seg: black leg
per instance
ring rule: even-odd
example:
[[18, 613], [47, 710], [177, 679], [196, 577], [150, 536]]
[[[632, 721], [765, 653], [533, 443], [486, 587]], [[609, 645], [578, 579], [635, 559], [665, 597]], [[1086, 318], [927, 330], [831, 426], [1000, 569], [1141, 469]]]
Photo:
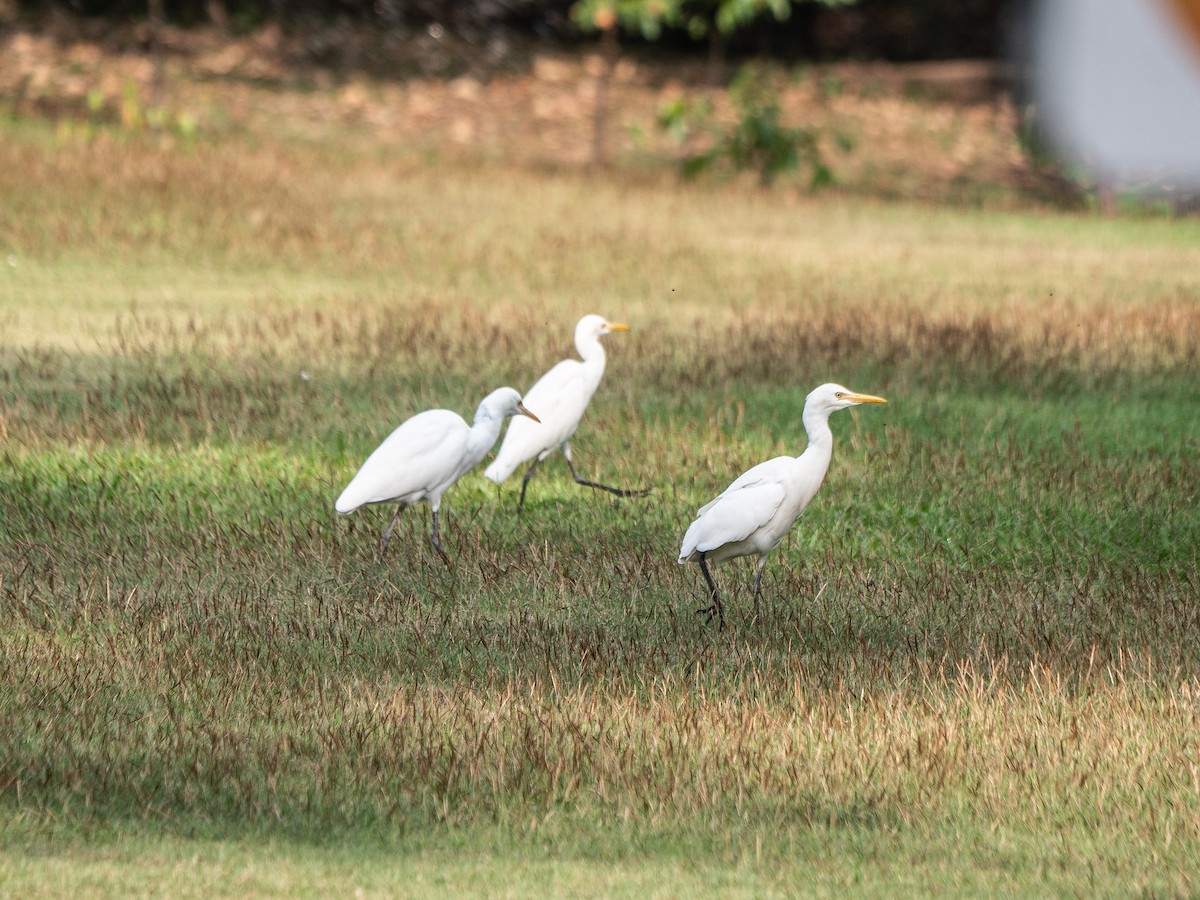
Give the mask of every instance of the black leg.
[[699, 614], [707, 613], [706, 624], [712, 621], [714, 615], [718, 617], [719, 626], [723, 628], [723, 609], [719, 599], [716, 586], [707, 566], [705, 553], [701, 552], [698, 557], [700, 567], [710, 592], [711, 605], [697, 610]]
[[535, 458], [533, 463], [526, 472], [523, 479], [521, 492], [518, 507], [518, 514], [522, 511], [528, 484], [536, 469], [541, 462], [541, 458]]
[[396, 512], [382, 536], [380, 548], [376, 560], [377, 564], [382, 564], [384, 554], [401, 514], [405, 508], [405, 504], [401, 503], [398, 507]]
[[618, 488], [594, 482], [581, 478], [577, 473], [569, 455], [564, 454], [573, 478], [576, 483], [593, 488], [600, 489], [608, 492], [620, 497], [640, 497], [648, 495], [651, 489], [628, 489]]
[[448, 567], [452, 564], [443, 549], [439, 537], [439, 531], [438, 512], [435, 510], [432, 515], [432, 544], [434, 548]]
[[761, 583], [767, 557], [763, 556], [759, 561], [757, 567], [753, 590], [754, 608], [754, 618], [756, 622], [760, 619], [760, 605]]

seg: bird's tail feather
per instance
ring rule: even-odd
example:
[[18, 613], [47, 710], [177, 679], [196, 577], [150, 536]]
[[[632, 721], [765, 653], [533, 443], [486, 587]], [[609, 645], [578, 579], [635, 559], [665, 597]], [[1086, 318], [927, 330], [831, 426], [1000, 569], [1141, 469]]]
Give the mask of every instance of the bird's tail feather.
[[680, 564], [690, 562], [697, 558], [696, 548], [699, 541], [697, 530], [697, 524], [699, 520], [697, 519], [688, 528], [683, 539], [678, 560]]
[[338, 498], [335, 503], [335, 510], [340, 514], [344, 515], [359, 507], [361, 503], [356, 497], [352, 496], [348, 486]]
[[484, 473], [485, 477], [497, 484], [503, 483], [515, 469], [515, 465], [498, 457], [487, 468]]

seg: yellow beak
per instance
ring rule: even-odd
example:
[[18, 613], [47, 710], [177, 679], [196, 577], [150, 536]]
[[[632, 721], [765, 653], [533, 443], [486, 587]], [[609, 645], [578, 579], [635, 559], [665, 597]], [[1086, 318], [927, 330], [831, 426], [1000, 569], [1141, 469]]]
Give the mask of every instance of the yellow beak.
[[843, 399], [850, 400], [859, 403], [875, 403], [886, 404], [888, 401], [882, 397], [871, 395], [855, 393], [849, 393], [844, 395]]
[[630, 331], [630, 327], [628, 325], [620, 323], [606, 323], [607, 329], [611, 332], [625, 332]]
[[521, 402], [518, 402], [517, 407], [520, 413], [530, 418], [534, 421], [540, 423], [541, 420], [533, 413], [526, 408]]

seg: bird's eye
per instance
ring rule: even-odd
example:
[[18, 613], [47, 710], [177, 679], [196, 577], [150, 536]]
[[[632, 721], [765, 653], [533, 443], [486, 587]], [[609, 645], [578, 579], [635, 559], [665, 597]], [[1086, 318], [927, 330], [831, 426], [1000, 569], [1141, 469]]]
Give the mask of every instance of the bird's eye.
[[838, 399], [842, 399], [844, 396], [843, 392], [836, 392], [834, 396]]

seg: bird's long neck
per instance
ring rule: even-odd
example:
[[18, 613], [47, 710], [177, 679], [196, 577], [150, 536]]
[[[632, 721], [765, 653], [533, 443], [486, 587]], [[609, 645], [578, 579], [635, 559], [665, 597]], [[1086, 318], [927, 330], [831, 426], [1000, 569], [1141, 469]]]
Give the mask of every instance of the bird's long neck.
[[829, 413], [813, 413], [806, 409], [803, 416], [803, 421], [808, 437], [808, 444], [801, 458], [808, 460], [816, 460], [813, 464], [821, 473], [822, 477], [830, 462], [832, 455], [833, 438], [829, 423]]
[[504, 417], [495, 415], [485, 407], [480, 407], [475, 416], [473, 424], [468, 433], [467, 448], [464, 461], [466, 471], [478, 464], [495, 444], [504, 425]]
[[602, 379], [606, 364], [606, 353], [599, 339], [594, 336], [588, 339], [576, 341], [576, 348], [582, 358], [582, 364], [587, 386], [585, 390], [586, 399], [590, 399], [591, 394], [597, 389]]
[[601, 342], [598, 337], [592, 336], [585, 339], [576, 340], [576, 348], [585, 366], [590, 369], [595, 369], [602, 374], [606, 363], [606, 354]]

